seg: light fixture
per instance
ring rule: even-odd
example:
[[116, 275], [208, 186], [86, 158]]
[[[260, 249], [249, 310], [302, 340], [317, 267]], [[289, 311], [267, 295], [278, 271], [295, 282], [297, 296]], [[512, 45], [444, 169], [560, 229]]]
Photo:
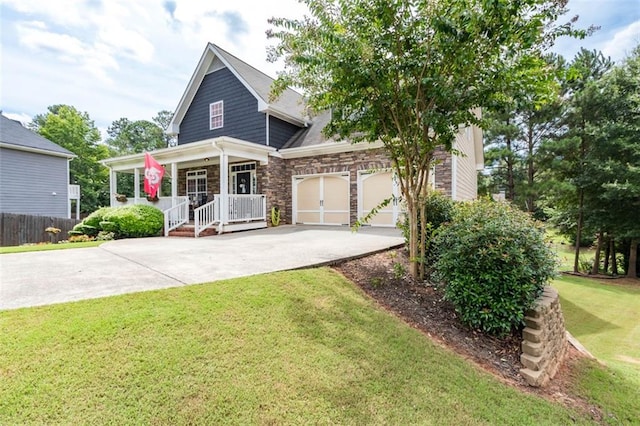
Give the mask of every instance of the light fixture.
[[209, 162], [209, 158], [207, 157], [205, 158], [204, 159], [205, 162]]

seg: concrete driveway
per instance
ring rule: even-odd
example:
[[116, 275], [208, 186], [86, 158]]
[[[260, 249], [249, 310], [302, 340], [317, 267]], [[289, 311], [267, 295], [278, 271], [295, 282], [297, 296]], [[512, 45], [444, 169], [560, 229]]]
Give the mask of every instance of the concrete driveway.
[[276, 271], [329, 264], [341, 259], [360, 256], [403, 244], [400, 230], [389, 228], [363, 228], [355, 234], [347, 227], [281, 226], [279, 227], [200, 238], [167, 238], [161, 237], [112, 241], [93, 248], [88, 248], [0, 255], [0, 310], [51, 304], [200, 283]]

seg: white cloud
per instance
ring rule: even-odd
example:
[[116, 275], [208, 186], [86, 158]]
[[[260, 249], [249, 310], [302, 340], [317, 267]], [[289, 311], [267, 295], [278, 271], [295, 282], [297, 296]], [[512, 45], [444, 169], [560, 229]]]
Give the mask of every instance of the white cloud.
[[602, 51], [605, 56], [609, 56], [613, 59], [617, 60], [622, 59], [631, 53], [632, 49], [640, 43], [640, 19], [623, 28], [614, 34], [612, 39], [603, 45]]
[[31, 123], [32, 118], [30, 115], [23, 113], [18, 113], [8, 112], [2, 111], [2, 115], [10, 119], [18, 121], [24, 126], [26, 126], [30, 121]]

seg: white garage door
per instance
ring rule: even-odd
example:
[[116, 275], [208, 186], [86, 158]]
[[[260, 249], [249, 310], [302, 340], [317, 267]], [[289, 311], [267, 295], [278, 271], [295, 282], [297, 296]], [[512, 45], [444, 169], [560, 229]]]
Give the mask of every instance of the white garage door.
[[293, 204], [294, 208], [293, 215], [295, 223], [310, 224], [342, 225], [350, 223], [349, 198], [349, 173], [343, 174], [330, 174], [293, 177]]
[[358, 177], [358, 219], [362, 218], [371, 212], [371, 210], [378, 207], [383, 200], [393, 197], [392, 201], [387, 205], [379, 210], [367, 223], [373, 226], [395, 226], [399, 216], [400, 208], [397, 200], [399, 192], [398, 187], [391, 171], [372, 172], [366, 171], [360, 171]]

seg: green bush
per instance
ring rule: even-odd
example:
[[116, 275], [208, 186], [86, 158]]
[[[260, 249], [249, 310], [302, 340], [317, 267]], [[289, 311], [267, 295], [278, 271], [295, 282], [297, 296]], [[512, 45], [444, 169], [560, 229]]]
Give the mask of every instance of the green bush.
[[[427, 218], [427, 229], [428, 237], [425, 241], [425, 249], [426, 257], [423, 261], [425, 265], [427, 276], [431, 275], [431, 270], [435, 262], [437, 253], [430, 249], [435, 231], [443, 224], [450, 221], [453, 216], [455, 202], [448, 196], [438, 191], [431, 191], [426, 198], [425, 203]], [[407, 247], [409, 245], [410, 229], [408, 215], [400, 226]], [[421, 231], [420, 221], [418, 217], [418, 240], [419, 242]]]
[[92, 236], [92, 237], [97, 235], [99, 231], [99, 229], [93, 226], [88, 225], [84, 223], [84, 220], [83, 222], [76, 224], [69, 233], [69, 235], [85, 235]]
[[117, 238], [130, 238], [156, 236], [161, 230], [164, 224], [164, 216], [162, 211], [152, 206], [144, 205], [130, 205], [127, 206], [115, 208], [108, 212], [104, 217], [104, 222], [113, 222], [117, 228], [116, 235]]
[[529, 216], [505, 203], [498, 203], [485, 200], [457, 205], [453, 220], [439, 229], [434, 242], [438, 250], [438, 259], [435, 265], [436, 275], [445, 285], [445, 297], [452, 302], [463, 323], [473, 328], [497, 335], [504, 335], [523, 324], [525, 310], [532, 306], [546, 284], [555, 274], [556, 259], [552, 251], [545, 243], [543, 232]]
[[102, 207], [88, 215], [84, 220], [83, 218], [82, 224], [86, 225], [91, 226], [99, 230], [100, 230], [100, 222], [104, 221], [104, 216], [114, 209], [111, 207]]
[[118, 227], [116, 223], [108, 221], [101, 221], [100, 223], [100, 227], [102, 231], [115, 233], [118, 231]]

